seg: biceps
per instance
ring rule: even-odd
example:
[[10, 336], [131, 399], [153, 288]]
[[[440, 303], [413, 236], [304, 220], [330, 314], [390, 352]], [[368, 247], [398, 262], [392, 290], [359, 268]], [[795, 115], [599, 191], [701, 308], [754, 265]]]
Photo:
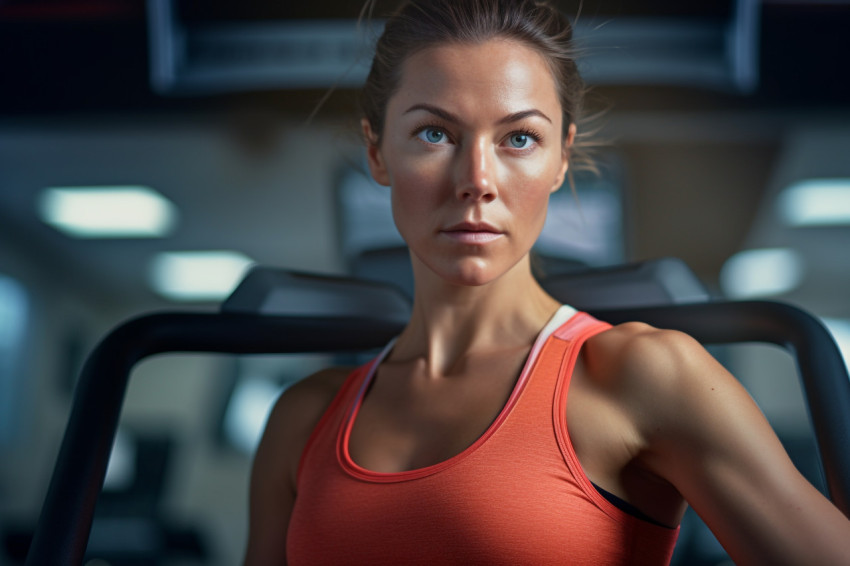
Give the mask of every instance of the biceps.
[[294, 502], [294, 496], [286, 486], [272, 483], [272, 475], [263, 470], [259, 470], [252, 474], [249, 519], [249, 532], [245, 558], [245, 566], [269, 564], [286, 565], [286, 538], [290, 516]]
[[272, 564], [286, 565], [286, 535], [295, 497], [294, 490], [287, 479], [287, 459], [281, 456], [286, 452], [280, 449], [278, 440], [274, 433], [275, 427], [268, 428], [258, 448], [252, 468], [250, 484], [249, 515], [249, 532], [245, 558], [245, 566]]
[[672, 482], [711, 529], [737, 564], [763, 563], [782, 564], [825, 563], [814, 558], [819, 555], [825, 560], [833, 560], [847, 551], [850, 524], [796, 469], [773, 431], [755, 404], [737, 383], [733, 385], [720, 381], [710, 391], [718, 395], [705, 395], [686, 400], [683, 405], [689, 415], [679, 417], [683, 423], [670, 437], [664, 465]]
[[760, 466], [749, 462], [705, 462], [703, 470], [695, 471], [692, 480], [685, 483], [686, 498], [715, 534], [736, 564], [836, 564], [847, 559], [849, 549], [847, 542], [850, 531], [850, 523], [812, 486], [797, 471], [786, 457], [769, 455]]
[[287, 521], [285, 520], [280, 523], [273, 521], [255, 523], [253, 520], [250, 526], [248, 542], [245, 555], [244, 566], [257, 566], [269, 564], [286, 566], [286, 539]]

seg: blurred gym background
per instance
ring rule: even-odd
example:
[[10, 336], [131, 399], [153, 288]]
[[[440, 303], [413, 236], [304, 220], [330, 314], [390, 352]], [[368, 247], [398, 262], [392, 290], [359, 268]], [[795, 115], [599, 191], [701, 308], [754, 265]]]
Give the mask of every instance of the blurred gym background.
[[[369, 182], [358, 137], [357, 88], [366, 73], [371, 46], [390, 2], [378, 1], [373, 19], [357, 23], [361, 2], [265, 0], [0, 0], [0, 523], [0, 564], [20, 564], [44, 496], [82, 361], [101, 336], [129, 317], [160, 309], [213, 310], [254, 263], [302, 271], [390, 278], [409, 289], [409, 281], [398, 267], [400, 241], [389, 216], [387, 190]], [[600, 172], [577, 172], [575, 197], [568, 186], [556, 193], [537, 251], [545, 268], [563, 270], [673, 256], [684, 259], [717, 297], [781, 299], [821, 316], [845, 351], [850, 351], [850, 77], [847, 67], [850, 2], [838, 0], [719, 0], [711, 1], [565, 0], [559, 3], [575, 20], [582, 69], [590, 88], [586, 131]], [[141, 363], [133, 376], [90, 544], [90, 564], [238, 564], [247, 532], [247, 483], [252, 453], [269, 405], [286, 385], [335, 360], [324, 356], [256, 357], [169, 355]], [[806, 474], [818, 483], [808, 420], [790, 357], [771, 347], [735, 347], [717, 353], [753, 394]], [[720, 564], [727, 560], [710, 535], [696, 526], [683, 532], [678, 564]]]

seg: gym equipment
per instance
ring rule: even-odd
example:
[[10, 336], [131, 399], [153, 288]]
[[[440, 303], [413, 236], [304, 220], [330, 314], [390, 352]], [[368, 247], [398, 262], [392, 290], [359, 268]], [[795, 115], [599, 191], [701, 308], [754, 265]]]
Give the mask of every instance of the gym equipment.
[[[216, 313], [175, 312], [148, 314], [121, 324], [106, 336], [91, 353], [81, 373], [66, 431], [26, 563], [30, 566], [80, 565], [83, 559], [132, 367], [143, 358], [165, 352], [217, 352], [241, 354], [354, 351], [381, 347], [403, 328], [410, 308], [406, 295], [391, 285], [339, 277], [324, 277], [256, 267]], [[614, 268], [590, 269], [552, 277], [541, 282], [555, 297], [608, 322], [643, 321], [656, 326], [684, 331], [705, 344], [768, 342], [786, 348], [796, 360], [816, 436], [828, 494], [836, 506], [850, 516], [850, 382], [842, 356], [828, 331], [814, 316], [798, 308], [776, 301], [715, 301], [683, 262], [667, 258]]]

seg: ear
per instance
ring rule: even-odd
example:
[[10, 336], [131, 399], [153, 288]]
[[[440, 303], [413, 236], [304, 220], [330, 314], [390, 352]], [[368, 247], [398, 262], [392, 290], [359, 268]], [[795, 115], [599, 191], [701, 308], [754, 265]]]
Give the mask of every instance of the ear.
[[361, 124], [364, 140], [366, 144], [367, 159], [370, 172], [375, 181], [384, 186], [390, 186], [389, 174], [386, 167], [376, 133], [372, 129], [371, 125], [367, 119], [363, 117]]
[[572, 147], [576, 133], [576, 128], [575, 124], [571, 124], [568, 129], [568, 132], [562, 146], [561, 160], [561, 164], [553, 186], [551, 192], [556, 192], [563, 184], [569, 166], [570, 148]]

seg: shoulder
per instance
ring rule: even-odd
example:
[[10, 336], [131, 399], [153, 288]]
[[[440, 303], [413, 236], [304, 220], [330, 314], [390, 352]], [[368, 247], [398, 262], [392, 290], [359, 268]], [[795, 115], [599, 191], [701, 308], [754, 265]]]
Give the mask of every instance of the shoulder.
[[747, 412], [753, 401], [740, 383], [696, 340], [683, 332], [656, 328], [638, 321], [618, 325], [589, 339], [584, 356], [588, 377], [593, 384], [615, 398], [649, 445], [676, 437], [691, 440], [715, 429], [723, 416], [747, 406]]
[[722, 462], [718, 455], [723, 451], [728, 457], [737, 446], [740, 454], [746, 451], [741, 442], [744, 432], [762, 440], [774, 434], [750, 395], [737, 379], [696, 340], [682, 332], [660, 329], [641, 323], [627, 323], [616, 326], [589, 340], [586, 356], [589, 381], [618, 405], [641, 440], [641, 444], [654, 457], [658, 457], [650, 467], [659, 475], [671, 480], [672, 468], [686, 460], [692, 463], [703, 462], [709, 457]]
[[352, 370], [352, 368], [335, 367], [322, 370], [295, 383], [284, 391], [278, 399], [272, 411], [270, 421], [283, 419], [288, 421], [293, 420], [312, 419], [317, 411], [321, 415], [331, 402]]
[[756, 404], [741, 384], [694, 339], [680, 332], [657, 329], [639, 322], [618, 325], [589, 339], [586, 352], [587, 381], [620, 409], [639, 439], [635, 465], [672, 485], [705, 521], [737, 564], [834, 564], [846, 562], [850, 522], [800, 475]]
[[285, 390], [276, 401], [266, 425], [265, 436], [281, 437], [290, 440], [297, 440], [305, 433], [309, 436], [353, 369], [336, 367], [322, 370], [297, 382]]
[[313, 430], [319, 422], [352, 370], [351, 368], [328, 368], [301, 380], [286, 389], [276, 401], [268, 418], [260, 445], [257, 452], [255, 467], [261, 466], [274, 469], [276, 477], [281, 477], [278, 473], [283, 472], [290, 481], [290, 485], [294, 488], [294, 477], [301, 454]]
[[322, 371], [299, 382], [286, 390], [276, 402], [267, 421], [262, 438], [255, 454], [251, 473], [249, 502], [249, 534], [244, 563], [249, 564], [285, 563], [285, 538], [279, 535], [287, 530], [296, 495], [295, 475], [301, 454], [312, 431], [334, 398], [349, 372], [341, 367]]
[[660, 329], [641, 322], [630, 322], [617, 325], [591, 338], [585, 347], [585, 358], [594, 375], [601, 379], [617, 380], [622, 385], [632, 385], [644, 387], [685, 385], [684, 381], [701, 379], [707, 371], [713, 372], [719, 370], [719, 365], [700, 343], [685, 333], [674, 330]]

